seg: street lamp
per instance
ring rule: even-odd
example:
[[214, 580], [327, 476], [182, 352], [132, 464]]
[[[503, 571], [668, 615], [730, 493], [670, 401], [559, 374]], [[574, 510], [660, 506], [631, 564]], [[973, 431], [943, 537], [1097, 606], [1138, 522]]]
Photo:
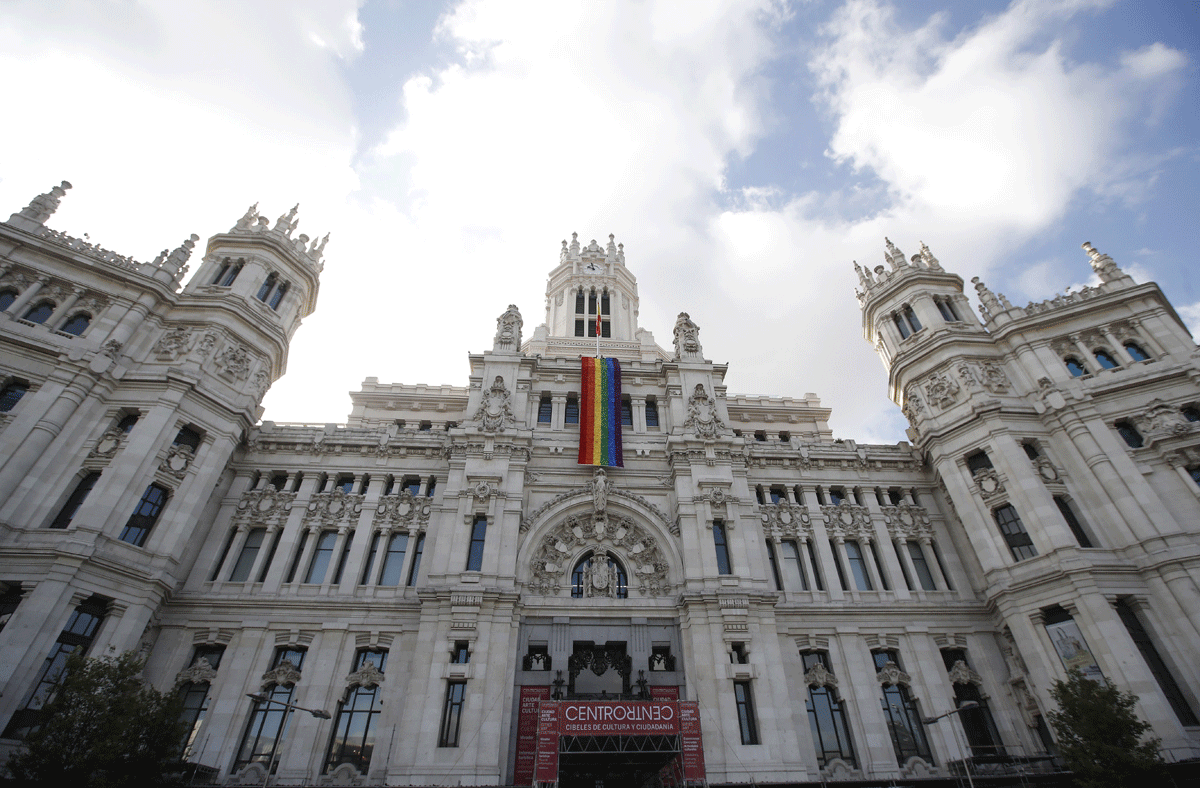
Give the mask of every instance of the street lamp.
[[276, 743], [266, 769], [263, 786], [267, 785], [272, 771], [275, 765], [284, 733], [287, 729], [288, 721], [293, 710], [306, 711], [316, 718], [329, 720], [332, 716], [325, 710], [308, 708], [278, 700], [262, 694], [248, 693], [246, 696], [259, 703], [266, 704], [273, 703], [285, 707], [284, 716], [279, 729], [279, 739]]
[[[978, 701], [968, 700], [957, 707], [939, 715], [931, 717], [923, 717], [921, 721], [923, 725], [931, 725], [945, 718], [979, 706]], [[971, 772], [971, 764], [969, 756], [964, 758], [968, 780], [969, 788], [974, 788], [973, 780]], [[960, 740], [957, 726], [952, 726], [952, 730], [957, 744], [961, 747], [965, 755], [969, 750]]]

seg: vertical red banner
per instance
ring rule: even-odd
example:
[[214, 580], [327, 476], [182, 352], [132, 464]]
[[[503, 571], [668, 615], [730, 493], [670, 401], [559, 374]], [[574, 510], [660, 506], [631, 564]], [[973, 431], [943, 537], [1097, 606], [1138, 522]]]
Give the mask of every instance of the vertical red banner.
[[679, 702], [680, 735], [682, 755], [683, 777], [688, 781], [705, 779], [705, 769], [701, 726], [698, 702]]
[[535, 779], [540, 782], [557, 782], [558, 777], [559, 743], [559, 703], [552, 701], [543, 701], [539, 707], [536, 752]]
[[549, 687], [543, 686], [520, 686], [516, 755], [514, 770], [514, 786], [530, 786], [533, 781], [539, 718], [538, 714], [540, 701], [550, 699], [551, 691]]

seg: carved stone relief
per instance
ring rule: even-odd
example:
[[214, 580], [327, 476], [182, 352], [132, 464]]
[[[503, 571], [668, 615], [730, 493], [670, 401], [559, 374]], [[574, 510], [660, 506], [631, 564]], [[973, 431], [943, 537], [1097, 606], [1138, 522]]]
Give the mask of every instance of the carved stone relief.
[[675, 360], [702, 360], [702, 349], [698, 338], [699, 328], [690, 318], [687, 312], [683, 312], [678, 315], [674, 330]]
[[905, 540], [912, 539], [931, 538], [933, 534], [931, 523], [927, 510], [923, 507], [909, 504], [882, 506], [883, 518], [888, 527], [888, 531], [893, 537]]
[[505, 312], [497, 318], [497, 330], [494, 340], [494, 350], [514, 352], [520, 350], [523, 321], [517, 306], [510, 304]]
[[398, 495], [380, 497], [373, 519], [373, 524], [378, 527], [386, 526], [394, 530], [423, 530], [429, 520], [432, 510], [430, 499], [414, 497], [409, 490], [405, 489]]
[[183, 326], [177, 326], [163, 334], [153, 348], [153, 352], [158, 360], [173, 360], [178, 358], [189, 350], [192, 340], [191, 331]]
[[505, 427], [513, 425], [515, 421], [511, 406], [511, 396], [501, 376], [496, 376], [491, 388], [483, 394], [483, 398], [480, 406], [475, 415], [474, 420], [478, 422], [482, 430], [488, 432], [503, 432]]
[[313, 496], [304, 515], [304, 523], [318, 523], [322, 525], [334, 525], [349, 520], [357, 520], [365, 496], [358, 494], [347, 494], [339, 489], [326, 493], [319, 493]]
[[266, 691], [273, 685], [295, 685], [301, 678], [301, 672], [289, 659], [283, 659], [277, 667], [264, 673], [261, 682], [261, 688]]
[[662, 596], [670, 593], [671, 587], [668, 575], [668, 565], [654, 537], [630, 518], [610, 513], [602, 519], [588, 513], [569, 517], [544, 535], [530, 563], [530, 590], [547, 595], [557, 594], [565, 587], [570, 587], [570, 574], [574, 562], [584, 547], [596, 545], [596, 553], [610, 554], [626, 566], [630, 587], [636, 587], [643, 596]]
[[184, 478], [195, 455], [191, 448], [186, 446], [175, 444], [168, 449], [167, 455], [160, 465], [159, 470], [164, 473], [179, 479]]
[[1005, 488], [997, 472], [992, 468], [981, 468], [973, 471], [973, 478], [979, 490], [982, 497], [987, 500], [1005, 493]]
[[908, 674], [901, 670], [895, 662], [889, 660], [877, 674], [877, 680], [883, 685], [898, 685], [908, 687], [911, 683], [911, 678]]
[[810, 516], [807, 508], [796, 504], [782, 502], [777, 504], [763, 504], [758, 507], [764, 532], [771, 536], [781, 538], [802, 538], [807, 539], [812, 537], [812, 525]]
[[251, 490], [244, 493], [238, 503], [234, 519], [234, 524], [257, 524], [282, 526], [288, 517], [296, 496], [296, 492], [280, 491], [270, 485], [260, 490]]
[[827, 530], [832, 538], [846, 538], [872, 541], [875, 535], [870, 523], [870, 516], [869, 511], [866, 507], [845, 503], [837, 505], [821, 505], [821, 510], [828, 525]]
[[688, 414], [684, 424], [684, 430], [694, 430], [696, 438], [713, 439], [719, 436], [724, 426], [718, 415], [715, 403], [708, 395], [703, 385], [698, 383], [689, 399], [687, 409]]
[[932, 376], [925, 384], [926, 399], [944, 409], [951, 407], [957, 399], [961, 387], [953, 379], [944, 373], [939, 373]]
[[214, 363], [223, 376], [238, 380], [244, 380], [248, 377], [252, 359], [248, 349], [239, 345], [229, 345], [215, 357]]

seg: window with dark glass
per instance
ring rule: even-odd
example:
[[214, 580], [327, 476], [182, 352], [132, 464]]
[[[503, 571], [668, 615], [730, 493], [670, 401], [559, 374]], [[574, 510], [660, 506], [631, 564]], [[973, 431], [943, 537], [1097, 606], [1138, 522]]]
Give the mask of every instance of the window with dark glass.
[[980, 450], [971, 454], [966, 457], [967, 471], [973, 475], [976, 471], [984, 469], [992, 469], [993, 467], [989, 457], [985, 451]]
[[419, 476], [405, 476], [402, 481], [402, 488], [414, 496], [418, 496], [420, 491], [421, 481]]
[[15, 290], [7, 289], [0, 292], [0, 312], [6, 311], [15, 301], [18, 295], [18, 294]]
[[734, 681], [735, 702], [737, 709], [742, 745], [754, 745], [759, 744], [757, 725], [751, 689], [751, 681]]
[[850, 590], [842, 564], [841, 557], [835, 540], [830, 539], [829, 544], [835, 568], [838, 578], [840, 587], [844, 590]]
[[352, 494], [355, 480], [354, 476], [349, 474], [343, 474], [338, 476], [334, 485], [334, 490], [339, 490], [345, 494]]
[[1134, 361], [1148, 361], [1150, 357], [1143, 349], [1140, 345], [1132, 342], [1128, 342], [1124, 344], [1124, 348]]
[[273, 289], [277, 279], [277, 275], [272, 272], [266, 278], [255, 296], [259, 300], [265, 302]]
[[[986, 699], [974, 682], [967, 681], [953, 683], [955, 706], [962, 709], [957, 715], [963, 728], [973, 756], [1003, 756], [1005, 751]], [[949, 648], [941, 651], [945, 667], [949, 672], [959, 660], [969, 667], [966, 654], [963, 649]], [[977, 704], [971, 707], [961, 708], [970, 702]]]
[[413, 553], [413, 561], [408, 575], [407, 582], [407, 586], [414, 586], [418, 576], [425, 538], [425, 533], [420, 533], [417, 537]]
[[[177, 690], [182, 706], [180, 720], [184, 728], [181, 757], [185, 761], [192, 755], [194, 744], [208, 710], [210, 685], [209, 681], [189, 681], [181, 684]], [[195, 647], [189, 667], [195, 667], [203, 658], [213, 670], [218, 669], [225, 647], [222, 645], [202, 645]]]
[[474, 519], [465, 571], [480, 571], [482, 566], [483, 554], [486, 536], [487, 522], [486, 516], [478, 515]]
[[567, 398], [565, 409], [565, 413], [564, 424], [579, 424], [579, 407], [578, 400], [573, 394]]
[[172, 444], [190, 448], [194, 452], [198, 449], [203, 436], [196, 430], [190, 427], [183, 427], [178, 432]]
[[1193, 406], [1186, 406], [1181, 409], [1181, 412], [1187, 421], [1192, 422], [1200, 422], [1200, 408]]
[[780, 544], [780, 550], [782, 558], [782, 568], [786, 586], [793, 590], [810, 590], [806, 577], [797, 542], [790, 540], [783, 540]]
[[266, 537], [266, 528], [253, 528], [248, 533], [236, 562], [228, 579], [233, 582], [242, 582], [248, 580], [252, 569]]
[[993, 510], [993, 516], [1015, 560], [1019, 561], [1034, 557], [1037, 553], [1032, 541], [1014, 507], [1010, 504], [1005, 504]]
[[816, 548], [811, 540], [806, 543], [810, 561], [810, 565], [814, 574], [813, 581], [816, 590], [825, 591], [824, 583], [817, 557]]
[[[233, 768], [237, 771], [252, 763], [263, 763], [273, 774], [277, 766], [276, 752], [282, 736], [284, 723], [288, 710], [283, 704], [292, 703], [294, 684], [273, 684], [259, 692], [266, 700], [252, 700], [251, 712]], [[303, 649], [291, 647], [277, 648], [271, 668], [276, 669], [286, 660], [298, 669], [302, 668], [305, 653]]]
[[0, 392], [0, 413], [10, 412], [27, 392], [29, 387], [27, 384], [14, 381], [7, 384]]
[[470, 650], [468, 641], [455, 641], [450, 657], [451, 664], [466, 664], [470, 662]]
[[269, 307], [273, 310], [277, 310], [284, 297], [288, 291], [290, 286], [288, 282], [282, 282], [271, 295], [268, 301]]
[[218, 286], [227, 287], [233, 284], [242, 269], [243, 265], [241, 262], [232, 265], [226, 261], [211, 284]]
[[653, 672], [670, 672], [676, 669], [675, 657], [671, 652], [670, 645], [653, 645], [651, 649], [651, 654], [649, 660], [649, 669]]
[[1075, 513], [1072, 504], [1067, 500], [1065, 496], [1055, 495], [1053, 499], [1068, 526], [1078, 543], [1080, 547], [1089, 548], [1094, 546], [1091, 542]]
[[57, 529], [66, 529], [90, 492], [98, 481], [101, 475], [100, 471], [91, 471], [81, 479], [49, 527]]
[[[823, 768], [834, 759], [841, 759], [854, 769], [856, 762], [849, 727], [846, 720], [842, 702], [837, 697], [836, 688], [826, 685], [815, 686], [809, 685], [806, 705], [819, 766]], [[827, 651], [809, 651], [801, 654], [806, 674], [819, 664], [831, 673]]]
[[437, 484], [437, 480], [435, 476], [430, 476], [427, 483], [426, 488], [426, 497], [431, 498], [433, 497]]
[[[368, 771], [376, 742], [378, 720], [382, 710], [382, 689], [380, 684], [361, 681], [348, 688], [343, 698], [339, 703], [328, 753], [323, 772], [328, 773], [344, 763], [350, 763], [363, 775]], [[356, 674], [370, 664], [380, 673], [385, 673], [388, 652], [383, 650], [360, 650], [356, 654], [353, 668]]]
[[409, 537], [407, 533], [394, 533], [389, 537], [387, 550], [384, 556], [382, 569], [379, 582], [380, 586], [399, 586], [401, 579]]
[[552, 420], [553, 403], [550, 395], [542, 395], [539, 401], [537, 423], [550, 424]]
[[912, 333], [907, 323], [907, 322], [901, 314], [896, 314], [892, 316], [894, 322], [901, 335], [902, 339], [907, 339]]
[[633, 423], [633, 418], [631, 401], [630, 396], [626, 395], [622, 398], [621, 405], [621, 425], [632, 427]]
[[362, 574], [359, 582], [362, 585], [367, 585], [372, 583], [373, 575], [372, 571], [374, 567], [379, 547], [383, 535], [377, 532], [372, 535], [367, 556], [365, 560]]
[[905, 543], [915, 573], [922, 589], [930, 591], [936, 590], [936, 585], [920, 542], [910, 540]]
[[293, 582], [298, 572], [300, 563], [304, 554], [309, 535], [308, 531], [304, 531], [296, 548], [293, 559], [290, 565], [289, 570], [286, 576], [285, 582], [289, 583]]
[[138, 422], [139, 418], [139, 414], [134, 413], [132, 414], [127, 414], [121, 417], [117, 424], [117, 429], [124, 434], [128, 434]]
[[39, 726], [42, 719], [41, 709], [50, 701], [59, 682], [68, 657], [77, 650], [86, 655], [105, 616], [109, 600], [93, 595], [75, 608], [45, 660], [38, 678], [18, 710], [14, 712], [0, 738], [23, 739]]
[[120, 540], [140, 547], [144, 545], [150, 531], [157, 521], [170, 495], [170, 491], [155, 482], [148, 486], [133, 513], [130, 517], [119, 537]]
[[349, 559], [351, 553], [353, 541], [353, 534], [347, 534], [342, 541], [342, 550], [336, 566], [333, 578], [331, 582], [334, 585], [339, 585], [343, 577], [345, 567]]
[[18, 607], [23, 596], [23, 591], [20, 583], [0, 583], [0, 588], [4, 588], [0, 595], [0, 631], [3, 631], [5, 627]]
[[1182, 725], [1190, 727], [1200, 726], [1200, 722], [1143, 624], [1139, 615], [1126, 598], [1119, 598], [1115, 604], [1116, 611], [1142, 656], [1160, 688]]
[[1074, 377], [1082, 377], [1089, 374], [1086, 366], [1074, 356], [1069, 356], [1064, 358], [1064, 363], [1070, 373]]
[[646, 404], [646, 424], [647, 428], [656, 428], [660, 426], [657, 404], [656, 399], [647, 399]]
[[780, 485], [772, 485], [769, 489], [770, 500], [772, 504], [787, 503], [788, 498], [786, 486]]
[[1139, 431], [1128, 421], [1119, 421], [1114, 425], [1117, 431], [1124, 441], [1132, 448], [1140, 448], [1145, 444]]
[[24, 314], [23, 319], [31, 323], [40, 324], [44, 323], [53, 313], [56, 305], [52, 302], [48, 301], [43, 301], [32, 307]]
[[91, 321], [91, 316], [86, 313], [81, 312], [68, 317], [66, 321], [60, 326], [59, 330], [64, 333], [79, 336], [83, 334], [89, 326]]
[[448, 683], [447, 690], [440, 728], [438, 747], [457, 747], [459, 743], [462, 710], [465, 692], [465, 682], [453, 681]]
[[844, 543], [848, 564], [858, 590], [869, 591], [873, 588], [866, 563], [866, 559], [859, 543], [854, 540], [846, 540]]
[[303, 582], [310, 584], [321, 584], [324, 580], [336, 545], [338, 534], [336, 530], [325, 530], [318, 535], [316, 547]]
[[713, 523], [712, 529], [717, 562], [718, 574], [727, 575], [731, 574], [731, 566], [727, 543], [726, 530], [723, 521], [718, 520]]
[[784, 591], [784, 586], [774, 546], [771, 540], [767, 538], [766, 544], [769, 563], [776, 586], [778, 591]]
[[[904, 766], [910, 758], [918, 757], [932, 764], [933, 760], [921, 721], [919, 710], [906, 685], [896, 683], [882, 685], [882, 708], [899, 766]], [[876, 671], [881, 671], [891, 662], [900, 668], [898, 652], [891, 650], [872, 651]]]

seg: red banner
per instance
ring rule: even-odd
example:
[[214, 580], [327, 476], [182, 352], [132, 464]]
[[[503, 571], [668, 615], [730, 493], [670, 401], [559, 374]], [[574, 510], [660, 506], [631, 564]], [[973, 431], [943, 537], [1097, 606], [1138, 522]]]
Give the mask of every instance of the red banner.
[[560, 702], [560, 735], [670, 735], [680, 733], [678, 703], [663, 701], [639, 701], [599, 702], [593, 701], [573, 702]]
[[679, 686], [651, 686], [650, 689], [651, 700], [677, 701], [679, 698]]
[[556, 782], [558, 778], [559, 740], [559, 702], [543, 702], [539, 704], [535, 775], [537, 781]]
[[538, 712], [540, 700], [550, 700], [551, 692], [550, 687], [542, 686], [520, 686], [517, 744], [514, 771], [514, 786], [530, 786], [533, 780], [539, 717]]
[[705, 768], [701, 726], [698, 702], [678, 702], [683, 776], [685, 780], [705, 780]]

